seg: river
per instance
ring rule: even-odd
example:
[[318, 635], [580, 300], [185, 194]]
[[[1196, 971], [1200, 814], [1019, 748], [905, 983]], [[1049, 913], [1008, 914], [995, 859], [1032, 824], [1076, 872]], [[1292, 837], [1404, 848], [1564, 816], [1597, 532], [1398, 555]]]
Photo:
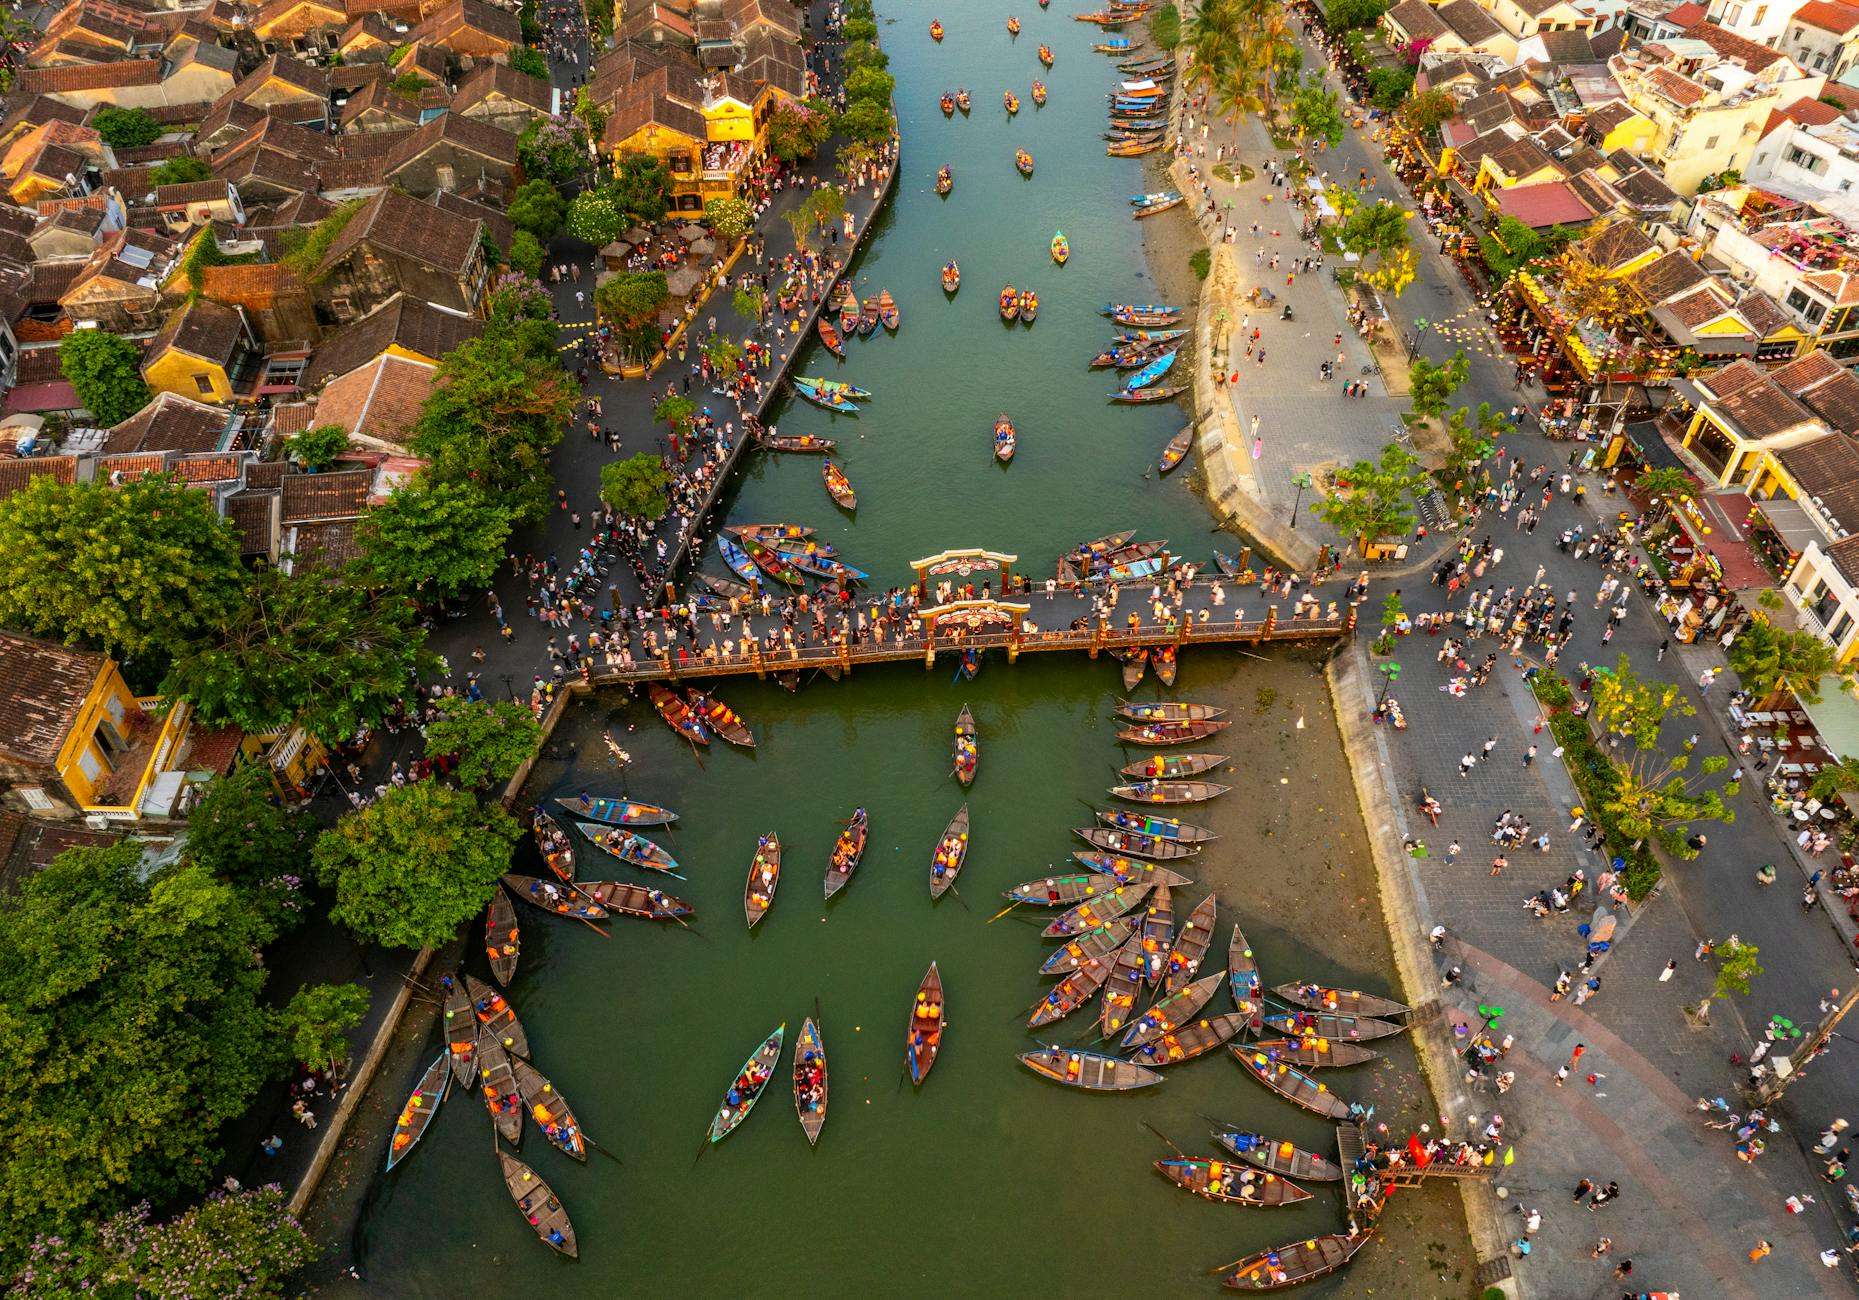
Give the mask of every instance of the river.
[[[576, 1221], [582, 1257], [571, 1265], [540, 1246], [506, 1200], [477, 1099], [456, 1094], [414, 1158], [370, 1189], [353, 1245], [372, 1294], [647, 1295], [675, 1285], [693, 1295], [1101, 1293], [1115, 1287], [1213, 1295], [1206, 1269], [1270, 1244], [1337, 1229], [1342, 1211], [1333, 1186], [1296, 1208], [1246, 1211], [1185, 1196], [1148, 1168], [1169, 1151], [1145, 1122], [1196, 1154], [1212, 1153], [1205, 1113], [1334, 1155], [1333, 1127], [1268, 1095], [1221, 1053], [1172, 1069], [1161, 1087], [1129, 1095], [1074, 1094], [1019, 1067], [1025, 1009], [1044, 993], [1035, 916], [992, 917], [1003, 888], [1061, 863], [1123, 761], [1110, 715], [1120, 688], [1114, 663], [1038, 655], [955, 687], [949, 667], [876, 669], [789, 695], [772, 684], [732, 683], [720, 692], [757, 732], [754, 754], [714, 746], [700, 761], [644, 708], [615, 693], [572, 710], [531, 782], [530, 797], [621, 786], [601, 733], [630, 750], [628, 792], [678, 809], [678, 828], [657, 838], [684, 863], [696, 932], [621, 920], [608, 938], [523, 911], [524, 955], [512, 992], [540, 1068], [561, 1086], [591, 1136], [621, 1156], [576, 1167], [529, 1130], [521, 1152], [552, 1183]], [[1099, 134], [1114, 65], [1089, 50], [1099, 30], [1028, 3], [1014, 42], [998, 8], [963, 0], [939, 8], [948, 38], [933, 46], [925, 10], [884, 27], [906, 143], [897, 194], [856, 270], [861, 295], [890, 287], [904, 315], [899, 335], [852, 342], [842, 366], [818, 348], [801, 373], [835, 373], [878, 394], [857, 419], [796, 407], [772, 414], [781, 430], [836, 436], [861, 503], [855, 520], [827, 500], [814, 457], [765, 457], [751, 463], [730, 518], [810, 522], [883, 584], [907, 582], [910, 559], [970, 544], [1018, 553], [1037, 577], [1070, 541], [1124, 527], [1206, 560], [1208, 519], [1185, 479], [1142, 481], [1182, 411], [1106, 407], [1109, 379], [1084, 367], [1109, 333], [1100, 303], [1155, 298], [1125, 199], [1148, 184], [1138, 163], [1104, 157]], [[1190, 814], [1222, 837], [1187, 869], [1178, 919], [1212, 887], [1222, 906], [1206, 973], [1221, 968], [1232, 922], [1243, 921], [1269, 983], [1303, 976], [1384, 991], [1393, 978], [1362, 829], [1316, 658], [1188, 651], [1177, 695], [1227, 704], [1240, 718], [1221, 739], [1235, 793]], [[1306, 1294], [1467, 1295], [1470, 1286], [1462, 1220], [1449, 1188], [1400, 1193], [1383, 1221], [1388, 1240]], [[710, 1116], [739, 1063], [778, 1022], [793, 1036], [818, 1002], [832, 1074], [830, 1115], [817, 1150], [802, 1138], [782, 1067], [755, 1115], [723, 1145], [699, 1152]], [[1401, 1133], [1431, 1115], [1405, 1038], [1379, 1063], [1325, 1079]], [[930, 960], [943, 970], [950, 1017], [942, 1060], [921, 1090], [901, 1077], [904, 1014]], [[740, 898], [757, 833], [779, 831], [788, 863], [771, 914], [747, 933]], [[846, 892], [823, 907], [819, 885], [839, 821], [861, 805], [871, 811], [871, 847]], [[966, 799], [974, 844], [957, 892], [931, 905], [926, 866], [938, 833]], [[949, 775], [950, 727], [967, 702], [982, 731], [979, 778], [965, 794]], [[437, 1035], [397, 1051], [371, 1108], [378, 1127]], [[994, 298], [1005, 281], [1040, 291], [1038, 323], [1002, 327]], [[1003, 409], [1020, 424], [1020, 455], [1006, 470], [992, 463], [990, 426]], [[944, 121], [935, 99], [962, 84], [975, 95], [973, 116]], [[950, 303], [936, 277], [948, 256], [961, 260], [965, 284]], [[1055, 268], [1045, 250], [1055, 227], [1072, 239], [1071, 264]], [[1071, 1043], [1085, 1032], [1082, 1012], [1044, 1040]], [[957, 174], [946, 202], [930, 186], [943, 161]], [[1016, 146], [1036, 155], [1033, 180], [1014, 172]], [[615, 875], [583, 846], [583, 876]], [[1023, 99], [1011, 122], [999, 102], [1008, 85]], [[1035, 75], [1051, 88], [1044, 110], [1029, 99]], [[1058, 56], [1049, 72], [1034, 57], [1043, 40]]]

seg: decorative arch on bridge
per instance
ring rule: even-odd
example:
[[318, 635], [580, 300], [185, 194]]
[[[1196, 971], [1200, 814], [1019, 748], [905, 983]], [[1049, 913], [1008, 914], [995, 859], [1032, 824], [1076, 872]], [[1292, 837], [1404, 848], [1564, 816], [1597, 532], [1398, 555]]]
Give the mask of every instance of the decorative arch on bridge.
[[952, 577], [965, 579], [992, 570], [997, 574], [995, 589], [1002, 592], [1007, 591], [1012, 567], [1017, 561], [1017, 555], [998, 553], [978, 548], [968, 548], [947, 551], [912, 563], [919, 598], [927, 597], [932, 579]]
[[1030, 612], [1030, 605], [993, 599], [958, 600], [947, 604], [921, 609], [918, 613], [932, 639], [940, 629], [959, 628], [972, 633], [994, 628], [1005, 628], [1011, 632], [1022, 626], [1022, 621]]

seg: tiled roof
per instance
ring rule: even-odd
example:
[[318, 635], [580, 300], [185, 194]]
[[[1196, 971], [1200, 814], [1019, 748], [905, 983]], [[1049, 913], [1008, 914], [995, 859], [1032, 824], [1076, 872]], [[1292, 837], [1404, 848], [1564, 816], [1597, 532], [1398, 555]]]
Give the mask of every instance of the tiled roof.
[[1664, 67], [1654, 67], [1644, 72], [1644, 78], [1651, 89], [1681, 107], [1691, 107], [1701, 102], [1708, 93], [1704, 87]]
[[0, 500], [4, 500], [22, 489], [34, 479], [47, 474], [64, 484], [73, 484], [76, 479], [76, 458], [72, 456], [49, 456], [26, 459], [16, 458], [0, 459]]
[[339, 425], [353, 435], [365, 435], [402, 447], [420, 414], [421, 406], [434, 385], [435, 365], [386, 354], [329, 382], [318, 398], [312, 426]]
[[0, 630], [0, 678], [7, 682], [7, 690], [0, 694], [0, 754], [16, 762], [42, 768], [53, 764], [78, 712], [104, 666], [106, 656]]
[[1766, 136], [1786, 123], [1793, 122], [1805, 125], [1825, 125], [1839, 120], [1844, 115], [1841, 109], [1816, 98], [1803, 97], [1783, 108], [1772, 110], [1761, 134]]
[[1688, 329], [1693, 330], [1728, 313], [1732, 308], [1721, 299], [1712, 285], [1703, 284], [1689, 292], [1667, 302], [1664, 308], [1680, 323]]
[[1698, 286], [1709, 282], [1710, 276], [1683, 252], [1675, 250], [1666, 254], [1630, 276], [1630, 282], [1649, 304], [1657, 305], [1668, 301]]
[[301, 281], [289, 268], [277, 263], [254, 263], [250, 264], [207, 267], [202, 270], [200, 289], [202, 296], [252, 311], [261, 311], [273, 306], [283, 297], [303, 292]]
[[1679, 196], [1658, 174], [1648, 167], [1641, 166], [1625, 172], [1612, 184], [1632, 206], [1643, 211], [1655, 211], [1668, 216], [1672, 208], [1679, 200]]
[[1752, 326], [1760, 338], [1767, 339], [1795, 325], [1793, 320], [1773, 298], [1759, 290], [1752, 288], [1743, 293], [1737, 301], [1737, 309]]
[[1438, 18], [1472, 48], [1505, 35], [1502, 27], [1481, 7], [1472, 0], [1452, 0], [1438, 9]]
[[1636, 111], [1625, 100], [1614, 100], [1600, 106], [1587, 116], [1586, 129], [1599, 139], [1636, 116]]
[[323, 269], [335, 265], [364, 243], [451, 274], [463, 274], [477, 250], [479, 224], [426, 204], [396, 190], [381, 190], [353, 217], [329, 248], [322, 262]]
[[334, 471], [312, 474], [287, 474], [282, 481], [282, 520], [287, 525], [329, 520], [358, 518], [365, 507], [368, 492], [373, 476], [372, 471], [364, 470]]
[[1762, 438], [1781, 433], [1811, 420], [1812, 413], [1779, 388], [1771, 384], [1757, 384], [1743, 389], [1720, 401], [1716, 408], [1745, 433], [1754, 438]]
[[441, 310], [422, 300], [398, 293], [369, 314], [327, 337], [313, 352], [301, 375], [301, 387], [309, 392], [326, 379], [357, 370], [394, 345], [436, 361], [462, 343], [483, 333], [483, 321]]
[[1801, 445], [1780, 450], [1778, 457], [1805, 497], [1815, 499], [1815, 504], [1841, 529], [1847, 532], [1859, 531], [1859, 449], [1847, 435], [1834, 433]]
[[118, 89], [136, 86], [153, 86], [159, 84], [161, 63], [157, 60], [140, 59], [98, 64], [67, 65], [48, 68], [30, 68], [20, 71], [14, 87], [17, 92], [27, 95], [73, 93], [95, 90]]
[[[544, 81], [499, 63], [483, 63], [464, 78], [451, 102], [451, 111], [462, 114], [495, 94], [546, 113], [551, 105], [550, 85]], [[1409, 1], [1424, 4], [1424, 0]]]
[[1709, 394], [1720, 400], [1753, 385], [1766, 382], [1767, 374], [1748, 360], [1739, 359], [1717, 370], [1701, 374], [1697, 377], [1699, 385], [1708, 390]]
[[1758, 43], [1708, 21], [1695, 24], [1686, 30], [1686, 37], [1703, 41], [1724, 59], [1737, 59], [1750, 73], [1758, 73], [1786, 57], [1780, 51]]
[[224, 366], [230, 365], [245, 332], [245, 325], [239, 309], [205, 298], [196, 298], [171, 316], [151, 344], [148, 355], [153, 360], [170, 348]]
[[177, 455], [171, 459], [168, 469], [189, 485], [226, 483], [239, 479], [242, 465], [250, 453], [222, 453], [207, 455]]
[[1558, 68], [1595, 62], [1596, 58], [1589, 39], [1585, 32], [1573, 30], [1557, 30], [1538, 33], [1543, 44], [1548, 62]]
[[245, 99], [272, 80], [293, 87], [307, 96], [326, 97], [328, 90], [328, 76], [323, 70], [278, 52], [270, 56], [236, 85], [231, 93], [236, 99]]
[[412, 32], [411, 40], [430, 41], [443, 45], [465, 33], [469, 33], [513, 46], [522, 44], [520, 24], [516, 15], [496, 8], [479, 0], [454, 0], [431, 12]]
[[1810, 0], [1794, 12], [1792, 21], [1804, 26], [1816, 28], [1842, 37], [1859, 27], [1859, 10], [1849, 5], [1823, 0]]
[[279, 524], [278, 518], [280, 495], [276, 489], [256, 490], [248, 488], [229, 495], [224, 504], [225, 516], [239, 534], [242, 556], [270, 555], [274, 534]]
[[286, 548], [295, 559], [296, 564], [335, 568], [359, 557], [361, 552], [354, 518], [287, 526], [289, 534]]
[[257, 489], [279, 488], [290, 469], [289, 465], [281, 460], [269, 462], [247, 462], [245, 473], [245, 482], [248, 488]]
[[1437, 16], [1433, 7], [1424, 0], [1403, 0], [1386, 13], [1385, 21], [1397, 27], [1412, 40], [1434, 41], [1447, 32], [1446, 24]]
[[228, 439], [228, 417], [225, 409], [200, 403], [171, 392], [163, 391], [139, 411], [110, 428], [103, 452], [111, 455], [135, 452], [192, 452], [219, 451]]
[[1512, 217], [1535, 230], [1559, 225], [1584, 223], [1593, 219], [1595, 214], [1566, 182], [1552, 181], [1543, 183], [1515, 186], [1497, 190], [1493, 196], [1498, 212]]
[[1847, 536], [1826, 547], [1824, 553], [1848, 584], [1859, 587], [1859, 536]]

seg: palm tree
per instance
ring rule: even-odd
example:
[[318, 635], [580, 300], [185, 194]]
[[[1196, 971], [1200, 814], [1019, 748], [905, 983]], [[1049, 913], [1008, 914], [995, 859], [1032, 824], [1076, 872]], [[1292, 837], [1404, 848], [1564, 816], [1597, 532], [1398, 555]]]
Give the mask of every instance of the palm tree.
[[1730, 646], [1730, 663], [1744, 686], [1752, 695], [1766, 698], [1765, 708], [1775, 707], [1787, 693], [1806, 704], [1819, 703], [1821, 681], [1829, 675], [1850, 676], [1851, 668], [1838, 665], [1833, 649], [1813, 633], [1776, 628], [1765, 614], [1756, 613]]
[[1273, 95], [1278, 67], [1286, 50], [1293, 47], [1283, 8], [1273, 0], [1248, 0], [1248, 7], [1251, 11], [1247, 25], [1250, 60], [1259, 70], [1263, 101], [1261, 111], [1269, 126], [1273, 110]]
[[1233, 11], [1233, 0], [1206, 0], [1189, 21], [1185, 39], [1192, 52], [1192, 60], [1185, 77], [1189, 90], [1212, 90], [1223, 76], [1240, 49], [1239, 31]]
[[1680, 501], [1691, 494], [1692, 486], [1690, 478], [1680, 469], [1669, 465], [1644, 469], [1634, 482], [1635, 489], [1656, 502], [1662, 500], [1669, 505]]

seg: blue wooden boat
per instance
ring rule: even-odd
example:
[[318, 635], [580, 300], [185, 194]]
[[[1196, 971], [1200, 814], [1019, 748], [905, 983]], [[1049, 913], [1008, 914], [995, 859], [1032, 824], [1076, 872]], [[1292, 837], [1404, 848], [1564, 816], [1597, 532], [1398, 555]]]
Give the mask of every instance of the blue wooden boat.
[[577, 829], [596, 847], [618, 860], [643, 869], [658, 871], [681, 878], [676, 859], [660, 846], [631, 831], [621, 828], [604, 828], [594, 823], [577, 823]]
[[406, 1102], [396, 1122], [385, 1167], [391, 1171], [418, 1143], [433, 1120], [449, 1089], [450, 1075], [449, 1052], [443, 1051], [421, 1077]]
[[785, 1030], [784, 1021], [745, 1062], [725, 1096], [710, 1126], [709, 1140], [713, 1145], [728, 1136], [749, 1114], [772, 1078], [781, 1053]]
[[782, 557], [793, 567], [818, 578], [849, 583], [862, 583], [868, 581], [868, 574], [829, 555], [816, 552], [811, 554], [798, 552], [782, 552]]
[[859, 407], [838, 391], [822, 387], [826, 381], [801, 377], [792, 381], [795, 391], [806, 400], [827, 410], [844, 413], [857, 413]]
[[746, 550], [735, 541], [726, 536], [719, 535], [717, 539], [718, 549], [729, 568], [739, 577], [752, 585], [759, 584], [761, 577], [760, 572]]
[[1139, 370], [1127, 380], [1124, 386], [1125, 391], [1133, 391], [1144, 388], [1158, 380], [1173, 367], [1179, 354], [1178, 350], [1171, 350]]
[[607, 797], [595, 797], [584, 793], [571, 798], [556, 798], [555, 803], [584, 820], [610, 825], [627, 826], [668, 825], [677, 820], [677, 814], [665, 808], [647, 803]]
[[1100, 314], [1115, 317], [1126, 314], [1155, 315], [1166, 315], [1179, 316], [1182, 309], [1172, 306], [1153, 304], [1107, 304], [1100, 309]]
[[1132, 207], [1140, 207], [1167, 199], [1180, 197], [1178, 191], [1170, 190], [1130, 196], [1129, 202]]
[[825, 378], [804, 377], [795, 382], [809, 384], [829, 393], [836, 393], [846, 398], [857, 400], [867, 400], [875, 396], [870, 390], [842, 381]]

